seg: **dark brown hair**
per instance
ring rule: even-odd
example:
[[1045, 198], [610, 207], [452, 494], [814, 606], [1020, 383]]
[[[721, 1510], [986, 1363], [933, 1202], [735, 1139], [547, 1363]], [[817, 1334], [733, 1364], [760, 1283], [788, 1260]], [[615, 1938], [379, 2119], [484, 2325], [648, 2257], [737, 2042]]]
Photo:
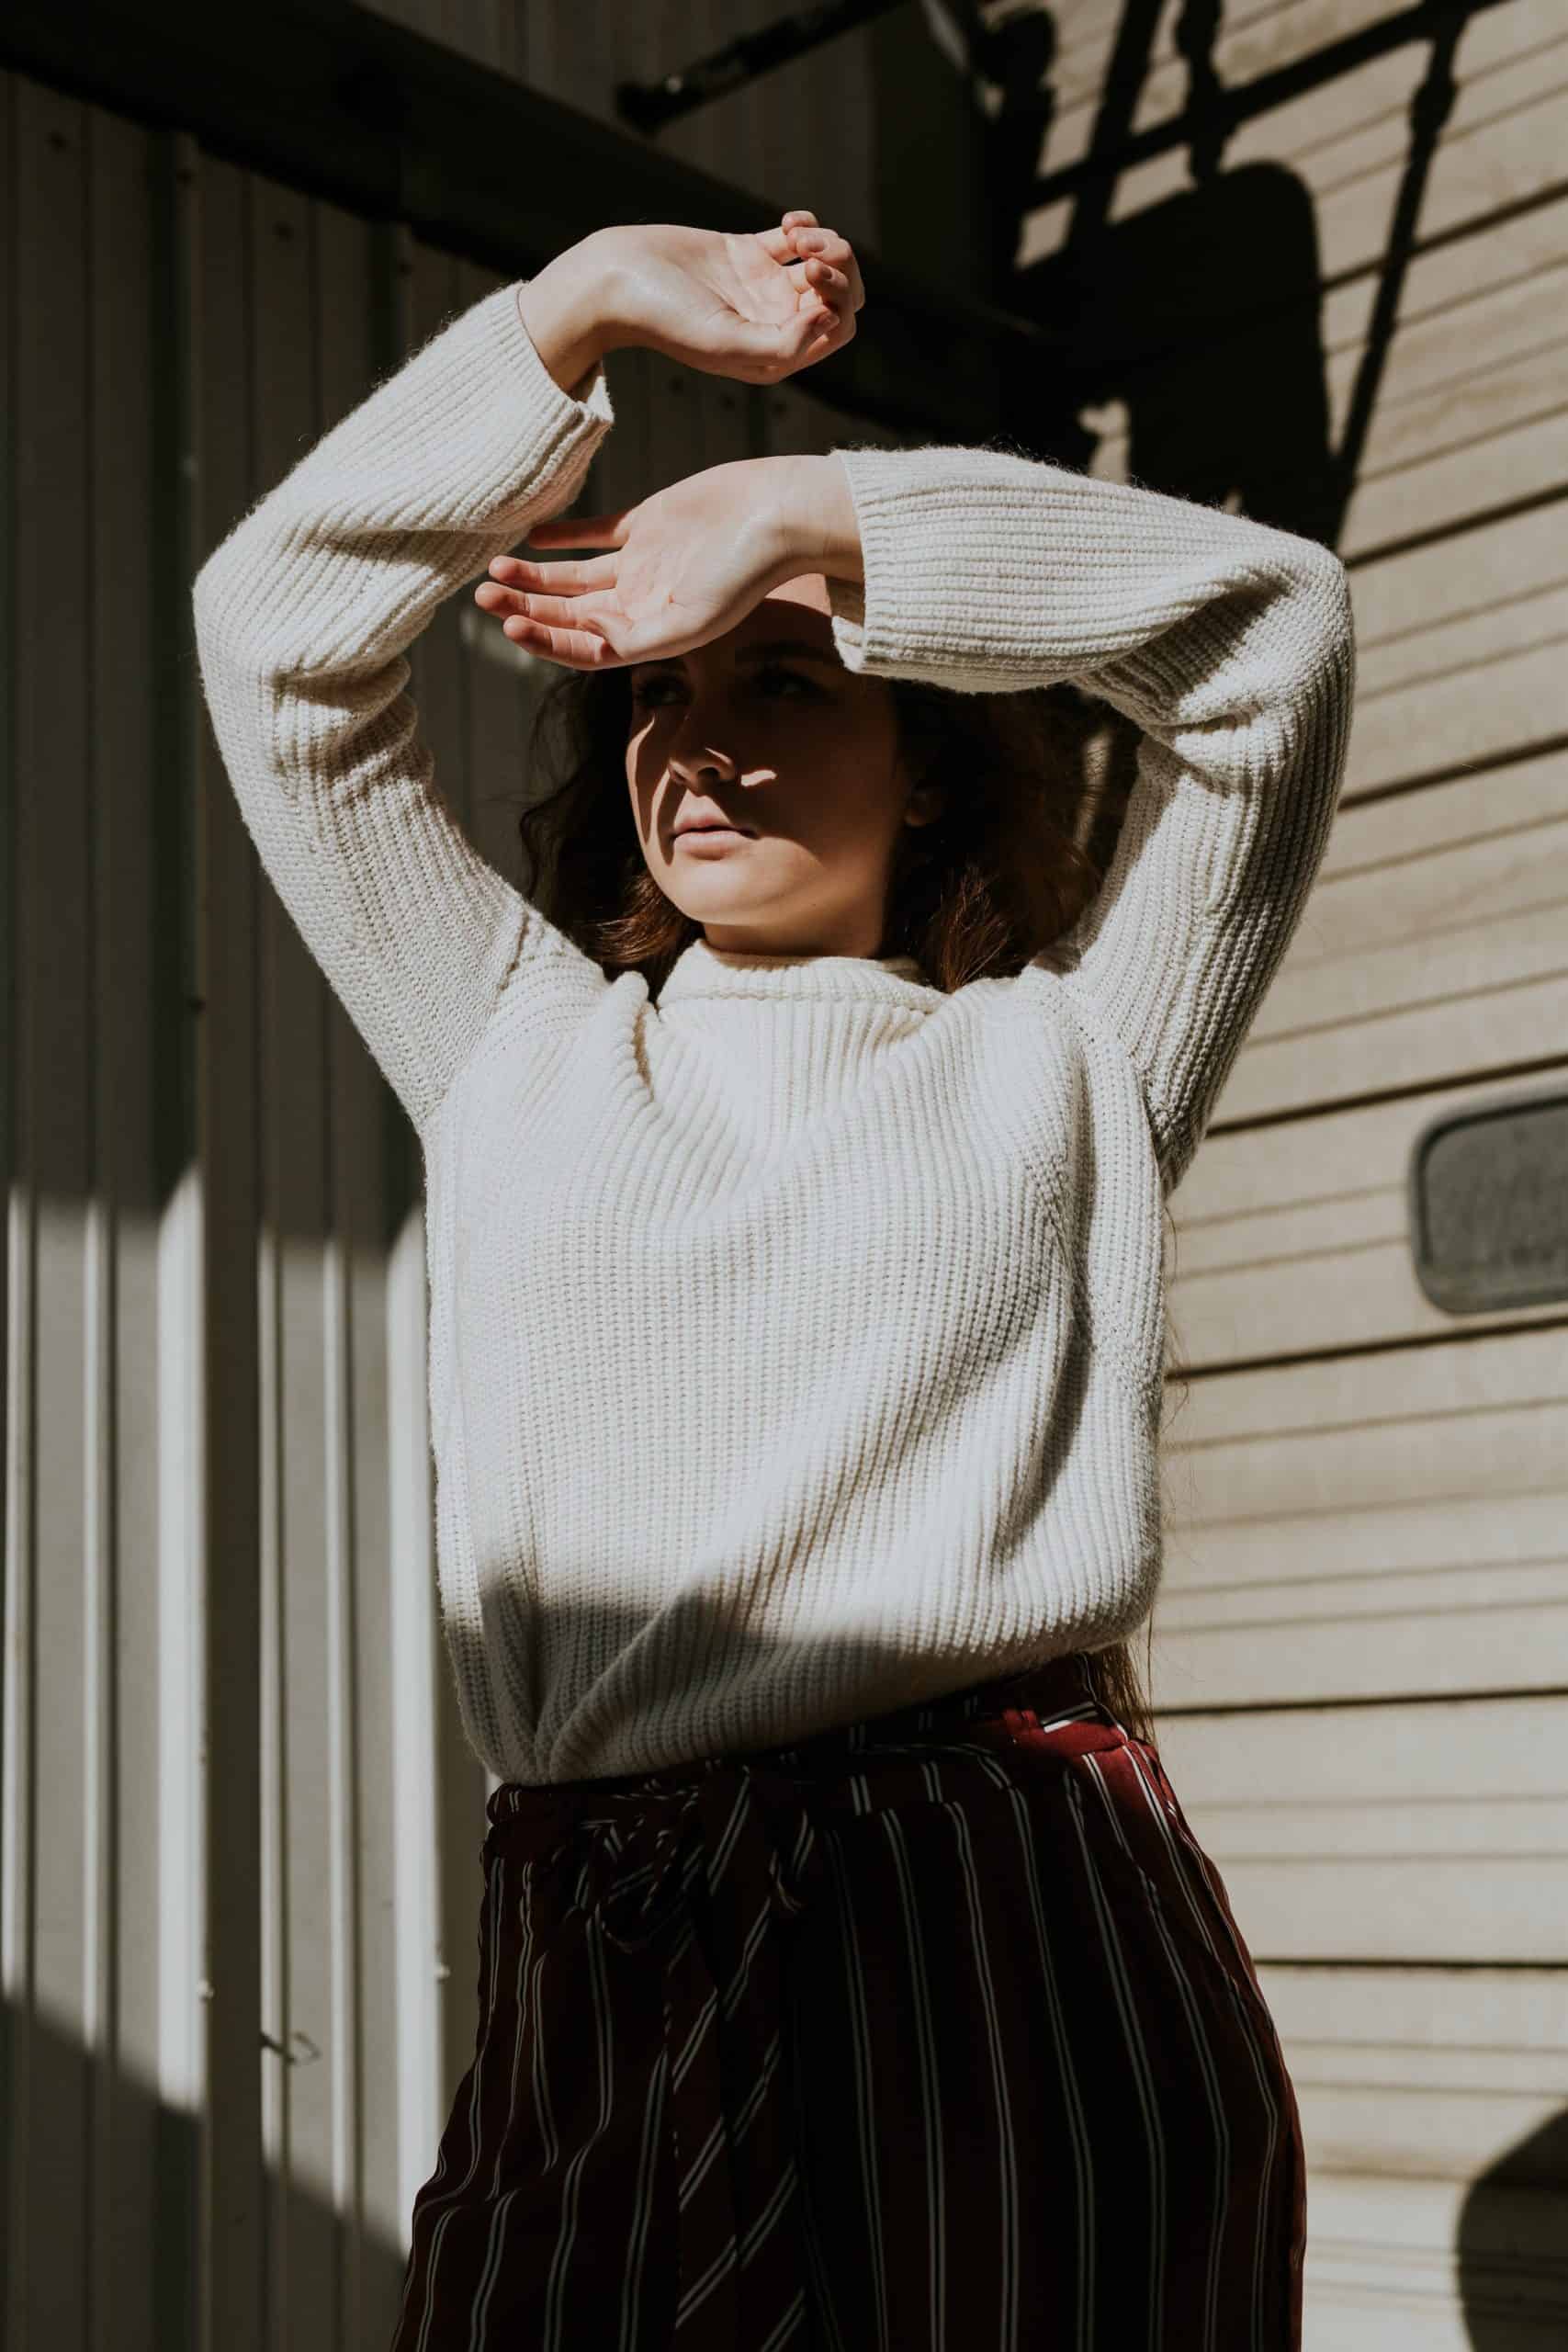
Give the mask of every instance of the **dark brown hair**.
[[[898, 740], [909, 781], [948, 784], [942, 812], [925, 826], [899, 828], [878, 956], [911, 955], [931, 984], [949, 993], [981, 977], [1010, 976], [1072, 928], [1105, 877], [1135, 775], [1136, 728], [1070, 684], [983, 695], [891, 679]], [[649, 869], [636, 827], [624, 763], [633, 708], [626, 667], [593, 673], [564, 672], [547, 688], [532, 726], [530, 773], [561, 778], [523, 809], [518, 829], [527, 865], [519, 886], [609, 976], [639, 969], [655, 999], [671, 967], [704, 928], [667, 899]], [[1089, 1654], [1101, 1702], [1134, 1738], [1154, 1739], [1147, 1685], [1152, 1619], [1142, 1677], [1127, 1642]]]

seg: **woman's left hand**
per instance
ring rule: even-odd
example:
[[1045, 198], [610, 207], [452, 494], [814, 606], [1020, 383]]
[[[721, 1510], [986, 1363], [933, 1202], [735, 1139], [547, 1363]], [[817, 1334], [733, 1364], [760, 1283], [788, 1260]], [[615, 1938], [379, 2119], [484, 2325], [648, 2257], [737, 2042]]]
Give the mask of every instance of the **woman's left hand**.
[[775, 383], [843, 348], [855, 334], [855, 316], [866, 299], [860, 269], [849, 243], [806, 210], [787, 210], [776, 230], [731, 233], [663, 223], [615, 225], [593, 233], [596, 259], [608, 264], [614, 285], [611, 347], [630, 345], [650, 348], [697, 371], [761, 385]]

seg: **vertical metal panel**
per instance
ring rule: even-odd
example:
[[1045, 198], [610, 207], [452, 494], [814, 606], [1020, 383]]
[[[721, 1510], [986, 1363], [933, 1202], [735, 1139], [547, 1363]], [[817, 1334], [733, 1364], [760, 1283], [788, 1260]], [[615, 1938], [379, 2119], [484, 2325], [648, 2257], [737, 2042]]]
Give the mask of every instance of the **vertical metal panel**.
[[[958, 262], [974, 213], [972, 103], [960, 77], [937, 50], [925, 12], [912, 5], [885, 20], [844, 33], [663, 127], [656, 137], [667, 153], [730, 182], [738, 191], [737, 227], [755, 225], [755, 209], [742, 190], [767, 207], [808, 206], [846, 234], [906, 265], [929, 263], [932, 237]], [[775, 23], [785, 11], [779, 0], [681, 0], [677, 6], [629, 6], [607, 0], [374, 0], [379, 13], [633, 136], [615, 111], [615, 86], [622, 78], [650, 82], [718, 51], [739, 35]], [[924, 156], [941, 153], [947, 189], [932, 218], [924, 217], [927, 186], [911, 191], [898, 141], [891, 171], [879, 137], [891, 86], [906, 108], [911, 90], [920, 112]], [[919, 217], [911, 228], [910, 198]]]
[[[27, 1831], [29, 1621], [22, 1517], [26, 1452], [20, 1379], [24, 1367], [21, 1263], [26, 1230], [23, 1172], [17, 1146], [19, 970], [17, 939], [20, 801], [17, 792], [15, 704], [15, 458], [17, 421], [12, 396], [17, 333], [16, 220], [7, 216], [0, 239], [0, 942], [5, 943], [0, 990], [0, 1145], [4, 1151], [6, 1230], [0, 1239], [0, 2330], [6, 2344], [17, 2342], [26, 2278], [18, 2253], [25, 2217], [17, 2208], [26, 2087], [25, 2003], [27, 1996]], [[0, 75], [0, 187], [16, 187], [17, 79]]]
[[99, 2009], [92, 2043], [95, 2075], [90, 2338], [95, 2352], [154, 2352], [151, 2265], [158, 2126], [152, 2089], [158, 2075], [157, 1654], [158, 1078], [166, 1062], [161, 1039], [178, 1019], [176, 963], [157, 948], [158, 862], [166, 833], [161, 805], [168, 798], [141, 713], [154, 655], [155, 614], [144, 589], [152, 518], [160, 492], [153, 449], [151, 148], [143, 131], [95, 109], [86, 118], [92, 284], [91, 467], [95, 534], [91, 556], [93, 772], [98, 866], [94, 1014], [102, 1039], [96, 1074], [104, 1363], [96, 1384], [104, 1401], [96, 1448], [103, 1497], [97, 1539], [104, 1563], [94, 1785], [103, 1829], [85, 1960], [96, 1976]]
[[[256, 950], [259, 891], [254, 853], [204, 719], [189, 819], [193, 999], [198, 1006], [190, 1079], [188, 1158], [173, 1193], [191, 1233], [185, 1248], [171, 1231], [166, 1445], [171, 1606], [164, 1648], [172, 1657], [179, 1640], [178, 1510], [192, 1483], [182, 1440], [188, 1439], [201, 1488], [193, 1504], [189, 1597], [206, 1610], [199, 1669], [211, 1702], [202, 1748], [209, 1802], [202, 1831], [207, 1921], [205, 2084], [199, 2085], [204, 2233], [191, 2257], [197, 2278], [190, 2342], [261, 2346], [265, 2310], [262, 2150], [261, 1686], [257, 1232], [260, 1135]], [[193, 546], [185, 573], [187, 635], [190, 577], [251, 499], [254, 477], [247, 373], [251, 344], [243, 174], [180, 144], [172, 232], [180, 288], [181, 386], [192, 416]], [[182, 1370], [198, 1391], [188, 1402], [179, 1392]], [[165, 2238], [158, 2252], [165, 2270], [177, 2253]], [[177, 1719], [177, 1692], [165, 1696], [166, 1721]], [[171, 2002], [184, 1991], [171, 1976]]]
[[[434, 1474], [428, 1430], [428, 1256], [416, 1141], [382, 1080], [373, 1076], [384, 1104], [388, 1189], [384, 1229], [388, 1237], [386, 1320], [389, 1477], [392, 1748], [389, 1790], [397, 2029], [399, 2245], [405, 2245], [413, 2196], [431, 2170], [446, 2105], [445, 2020], [454, 1980], [441, 1951], [445, 1918], [440, 1756], [461, 1736], [441, 1644], [436, 1589]], [[410, 348], [409, 291], [414, 266], [413, 242], [403, 226], [392, 223], [378, 241], [378, 296], [385, 342], [378, 353], [378, 373], [390, 368]], [[410, 660], [414, 691], [419, 692], [418, 645]]]
[[434, 1551], [433, 1473], [428, 1437], [428, 1304], [425, 1225], [419, 1203], [411, 1200], [391, 1228], [386, 1280], [387, 1408], [391, 1753], [388, 1782], [392, 1871], [390, 1915], [382, 1912], [396, 1991], [396, 2038], [392, 2052], [367, 2052], [367, 2065], [381, 2064], [395, 2075], [398, 2126], [396, 2141], [398, 2245], [405, 2247], [413, 2197], [432, 2170], [446, 2110], [442, 1994], [449, 1988], [439, 1947], [442, 1902], [435, 1758], [445, 1664], [440, 1653]]
[[[472, 604], [472, 582], [454, 598], [452, 616], [462, 658], [468, 708], [468, 770], [472, 787], [464, 820], [471, 841], [491, 865], [514, 881], [518, 878], [519, 847], [516, 826], [525, 750], [525, 698], [515, 664], [474, 657], [480, 644], [507, 646], [492, 620]], [[455, 305], [467, 309], [502, 282], [497, 274], [469, 263], [458, 263], [455, 277]]]
[[34, 1679], [28, 1732], [14, 1752], [22, 1770], [18, 1895], [7, 1980], [26, 2004], [26, 2047], [16, 2120], [27, 2120], [10, 2252], [21, 2337], [76, 2347], [86, 2339], [86, 2214], [72, 2186], [88, 2177], [85, 1870], [96, 1829], [85, 1779], [85, 1637], [96, 1594], [86, 1519], [89, 1201], [92, 1194], [90, 876], [86, 794], [88, 628], [80, 586], [87, 548], [85, 266], [83, 107], [26, 82], [17, 99], [17, 309], [28, 323], [15, 352], [16, 775], [26, 782], [17, 809], [16, 1146], [22, 1200], [17, 1309], [23, 1350], [13, 1402], [28, 1453], [15, 1558], [17, 1600], [30, 1620], [21, 1641]]
[[[260, 998], [264, 1153], [260, 1267], [262, 1374], [263, 1682], [264, 2021], [272, 2045], [264, 2073], [273, 2227], [267, 2275], [279, 2347], [287, 2328], [309, 2340], [331, 2336], [338, 2328], [333, 2212], [332, 1964], [334, 1911], [333, 1820], [340, 1799], [332, 1770], [327, 1494], [328, 1416], [323, 1256], [330, 1213], [325, 1159], [325, 1010], [323, 979], [274, 892], [263, 892]], [[256, 489], [277, 481], [318, 434], [307, 200], [252, 177], [247, 224], [253, 306], [252, 384]]]
[[[435, 1944], [431, 1962], [441, 1996], [437, 2013], [441, 2117], [473, 2054], [478, 2015], [474, 1952], [479, 1907], [478, 1852], [484, 1835], [485, 1770], [468, 1745], [458, 1713], [453, 1679], [444, 1658], [434, 1681], [432, 1770], [435, 1787]], [[423, 733], [434, 752], [436, 775], [465, 828], [472, 828], [476, 791], [470, 759], [469, 669], [461, 627], [465, 601], [460, 595], [441, 606], [416, 643], [411, 660]], [[458, 263], [410, 238], [400, 251], [401, 348], [405, 354], [421, 345], [462, 306]]]
[[[340, 1002], [327, 998], [328, 1147], [334, 1222], [328, 1246], [330, 1389], [335, 1401], [333, 1528], [342, 1560], [334, 1575], [337, 1713], [344, 1884], [334, 1988], [343, 2106], [344, 2199], [358, 2225], [345, 2250], [344, 2343], [380, 2345], [389, 2334], [402, 2278], [402, 2244], [412, 2190], [405, 2200], [400, 2158], [400, 2069], [387, 2059], [399, 2044], [398, 1981], [404, 1928], [398, 1910], [398, 1847], [421, 1834], [396, 1804], [395, 1759], [402, 1740], [423, 1752], [399, 1714], [393, 1639], [393, 1522], [389, 1434], [389, 1245], [394, 1230], [393, 1186], [406, 1182], [405, 1123]], [[390, 253], [386, 233], [327, 206], [317, 211], [319, 413], [327, 423], [349, 413], [381, 373]], [[423, 1637], [428, 1668], [436, 1630], [427, 1621]], [[433, 1980], [427, 1964], [422, 1989], [433, 2007]]]

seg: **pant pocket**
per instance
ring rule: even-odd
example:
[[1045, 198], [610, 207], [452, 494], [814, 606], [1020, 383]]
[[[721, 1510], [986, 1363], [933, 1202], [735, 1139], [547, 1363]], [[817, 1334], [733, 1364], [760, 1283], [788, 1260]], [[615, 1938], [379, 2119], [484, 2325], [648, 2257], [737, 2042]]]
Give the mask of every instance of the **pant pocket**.
[[1219, 1972], [1272, 2041], [1274, 2026], [1219, 1870], [1196, 1839], [1154, 1748], [1129, 1737], [1115, 1747], [1075, 1758], [1074, 1768], [1086, 1788], [1089, 1819], [1097, 1825], [1100, 1862], [1140, 1893], [1168, 1932], [1209, 1970]]

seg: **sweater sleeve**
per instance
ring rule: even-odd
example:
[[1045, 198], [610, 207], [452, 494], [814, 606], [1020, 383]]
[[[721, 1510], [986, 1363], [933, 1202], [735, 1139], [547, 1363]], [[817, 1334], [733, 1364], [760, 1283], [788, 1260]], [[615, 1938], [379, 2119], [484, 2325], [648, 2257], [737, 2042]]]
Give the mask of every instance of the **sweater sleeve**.
[[202, 565], [192, 588], [197, 661], [219, 750], [263, 865], [303, 938], [418, 1130], [423, 1128], [479, 1039], [511, 975], [526, 958], [584, 958], [472, 847], [441, 793], [410, 695], [407, 650], [442, 602], [572, 500], [614, 416], [602, 366], [568, 394], [548, 373], [524, 323], [515, 280], [457, 314], [330, 431], [244, 515]]
[[1222, 510], [987, 447], [840, 448], [859, 522], [865, 584], [829, 582], [835, 642], [851, 670], [990, 694], [1071, 680], [1128, 717], [1139, 729], [1136, 781], [1103, 885], [1071, 931], [1031, 960], [1075, 994], [1085, 1021], [1112, 1034], [1135, 1068], [1168, 1194], [1190, 1164], [1222, 1085], [1294, 931], [1323, 855], [1343, 775], [1354, 686], [1354, 641], [1345, 568], [1325, 546]]

